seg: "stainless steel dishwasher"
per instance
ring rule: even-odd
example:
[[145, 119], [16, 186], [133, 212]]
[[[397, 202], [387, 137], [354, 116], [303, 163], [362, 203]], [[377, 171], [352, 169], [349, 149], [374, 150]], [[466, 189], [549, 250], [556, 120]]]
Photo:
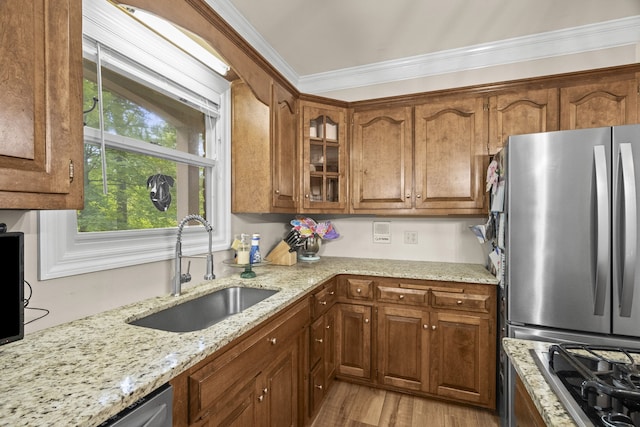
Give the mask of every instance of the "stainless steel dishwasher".
[[148, 395], [140, 399], [116, 415], [110, 418], [98, 427], [172, 427], [172, 408], [173, 392], [171, 384], [165, 384]]

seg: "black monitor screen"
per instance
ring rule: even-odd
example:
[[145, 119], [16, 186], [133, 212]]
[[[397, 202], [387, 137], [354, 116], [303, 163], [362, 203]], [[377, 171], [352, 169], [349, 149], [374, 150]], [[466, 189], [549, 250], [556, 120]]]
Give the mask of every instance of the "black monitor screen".
[[3, 315], [0, 321], [0, 345], [22, 339], [24, 334], [24, 308], [23, 293], [24, 285], [23, 281], [24, 277], [23, 265], [24, 243], [23, 233], [19, 232], [11, 232], [7, 233], [0, 233], [0, 258], [2, 267], [0, 274], [0, 311]]

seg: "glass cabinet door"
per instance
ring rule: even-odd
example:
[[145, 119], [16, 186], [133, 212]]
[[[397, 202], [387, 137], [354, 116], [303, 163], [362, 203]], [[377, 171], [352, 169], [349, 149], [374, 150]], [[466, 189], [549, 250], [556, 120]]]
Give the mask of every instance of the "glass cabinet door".
[[304, 169], [303, 207], [307, 209], [316, 209], [342, 210], [346, 208], [345, 179], [346, 166], [345, 159], [344, 134], [344, 111], [340, 109], [332, 110], [305, 106], [303, 111], [304, 135]]

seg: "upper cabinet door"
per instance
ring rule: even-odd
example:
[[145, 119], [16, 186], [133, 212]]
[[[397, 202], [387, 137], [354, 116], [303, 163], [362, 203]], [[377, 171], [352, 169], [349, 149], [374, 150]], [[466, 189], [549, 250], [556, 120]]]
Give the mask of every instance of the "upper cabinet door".
[[290, 212], [296, 208], [297, 188], [299, 180], [298, 166], [297, 133], [297, 102], [294, 96], [275, 84], [273, 88], [272, 109], [272, 152], [273, 156], [272, 167], [272, 205], [275, 211], [283, 210]]
[[338, 107], [322, 106], [304, 103], [302, 121], [302, 146], [303, 161], [302, 174], [302, 189], [303, 193], [302, 210], [306, 212], [347, 212], [347, 187], [346, 183], [348, 178], [347, 165], [346, 136], [346, 110]]
[[39, 209], [82, 209], [83, 203], [82, 80], [82, 21], [80, 0], [45, 1], [37, 0], [25, 2], [18, 0], [5, 0], [0, 3], [0, 133], [0, 208]]
[[638, 95], [638, 83], [635, 77], [619, 80], [590, 83], [561, 88], [560, 93], [560, 125], [562, 130], [566, 130], [631, 124], [638, 123], [637, 101]]
[[549, 89], [529, 90], [522, 89], [498, 94], [489, 98], [489, 154], [494, 154], [504, 147], [509, 136], [513, 135], [553, 131], [558, 130], [559, 117], [558, 102], [558, 89], [553, 88]]
[[487, 119], [484, 97], [467, 98], [451, 97], [415, 107], [415, 209], [428, 209], [430, 213], [484, 214], [484, 173], [488, 160], [487, 137]]
[[352, 207], [354, 211], [374, 209], [406, 209], [412, 206], [413, 165], [412, 120], [412, 107], [398, 107], [369, 111], [357, 112], [353, 113], [353, 139], [351, 147], [351, 175]]

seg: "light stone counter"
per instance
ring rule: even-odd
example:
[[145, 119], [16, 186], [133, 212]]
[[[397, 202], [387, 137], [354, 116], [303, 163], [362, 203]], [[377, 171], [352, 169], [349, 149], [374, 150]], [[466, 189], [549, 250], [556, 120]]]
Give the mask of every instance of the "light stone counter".
[[[199, 362], [231, 341], [301, 298], [317, 285], [337, 274], [346, 273], [352, 274], [478, 283], [496, 285], [496, 280], [482, 265], [324, 257], [316, 263], [299, 263], [293, 266], [267, 266], [256, 268], [257, 278], [241, 280], [239, 273], [187, 288], [180, 297], [165, 296], [151, 299], [29, 334], [23, 340], [0, 347], [0, 426], [95, 426]], [[276, 289], [280, 292], [244, 311], [203, 330], [184, 333], [172, 333], [129, 325], [127, 322], [218, 289], [237, 285]]]
[[502, 345], [505, 351], [542, 417], [545, 422], [548, 426], [561, 427], [574, 427], [576, 424], [566, 410], [539, 370], [530, 352], [531, 349], [538, 350], [547, 350], [551, 343], [545, 342], [508, 338], [503, 338]]

